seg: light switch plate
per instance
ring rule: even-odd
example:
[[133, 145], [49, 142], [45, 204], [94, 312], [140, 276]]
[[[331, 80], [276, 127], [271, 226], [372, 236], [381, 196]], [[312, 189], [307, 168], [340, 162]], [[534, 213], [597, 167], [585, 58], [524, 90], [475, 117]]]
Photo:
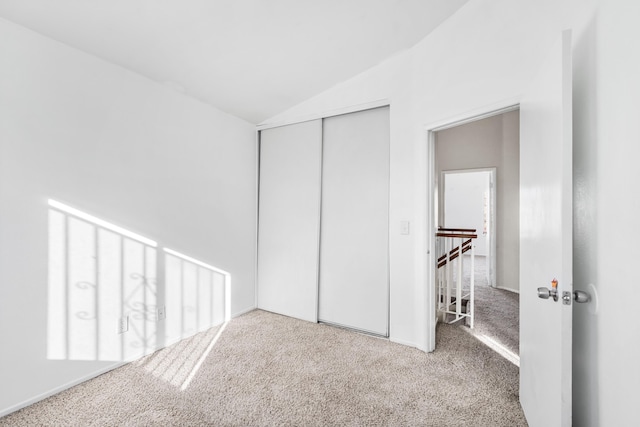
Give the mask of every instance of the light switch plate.
[[400, 234], [405, 235], [409, 235], [410, 233], [410, 221], [401, 221], [400, 226]]

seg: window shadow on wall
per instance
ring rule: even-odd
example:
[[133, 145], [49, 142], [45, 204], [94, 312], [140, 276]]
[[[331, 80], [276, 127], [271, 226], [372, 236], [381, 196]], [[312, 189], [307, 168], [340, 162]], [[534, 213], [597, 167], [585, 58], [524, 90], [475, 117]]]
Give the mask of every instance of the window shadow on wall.
[[[56, 201], [49, 199], [48, 335], [47, 358], [52, 360], [95, 361], [129, 361], [151, 353], [160, 348], [225, 322], [230, 319], [230, 274], [217, 268], [169, 249], [159, 247], [157, 242]], [[179, 371], [190, 370], [185, 365]], [[190, 359], [200, 359], [192, 354]]]

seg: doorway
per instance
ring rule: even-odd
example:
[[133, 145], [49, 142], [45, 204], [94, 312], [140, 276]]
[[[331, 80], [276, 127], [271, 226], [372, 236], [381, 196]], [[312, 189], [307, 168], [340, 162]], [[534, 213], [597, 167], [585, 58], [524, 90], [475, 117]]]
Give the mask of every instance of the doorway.
[[474, 328], [465, 327], [471, 333], [499, 351], [515, 364], [519, 363], [519, 155], [519, 112], [516, 107], [461, 122], [432, 130], [433, 152], [433, 185], [432, 190], [435, 228], [475, 229], [478, 237], [474, 241], [475, 256], [474, 271], [465, 273], [475, 278]]
[[487, 284], [492, 287], [496, 287], [495, 271], [496, 267], [496, 227], [495, 223], [496, 181], [496, 168], [488, 168], [442, 171], [441, 175], [442, 189], [441, 196], [443, 201], [440, 213], [442, 217], [438, 222], [446, 228], [468, 228], [476, 230], [477, 238], [474, 245], [475, 249], [475, 256], [481, 257], [482, 263], [477, 266], [482, 267]]

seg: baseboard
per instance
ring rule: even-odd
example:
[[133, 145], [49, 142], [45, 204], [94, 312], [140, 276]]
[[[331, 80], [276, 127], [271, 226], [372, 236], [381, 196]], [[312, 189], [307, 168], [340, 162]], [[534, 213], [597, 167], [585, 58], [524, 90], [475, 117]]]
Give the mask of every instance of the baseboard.
[[232, 314], [231, 318], [236, 318], [243, 315], [253, 311], [257, 309], [257, 307], [255, 306], [248, 308]]
[[411, 347], [415, 348], [419, 348], [418, 344], [417, 344], [413, 342], [399, 339], [395, 339], [391, 337], [389, 337], [389, 341], [395, 343]]
[[116, 362], [106, 367], [99, 369], [81, 377], [45, 392], [27, 400], [12, 406], [6, 409], [0, 410], [0, 417], [2, 417], [52, 396], [75, 386], [118, 368], [140, 359], [161, 349], [170, 346], [165, 344], [165, 347], [158, 347], [146, 354], [142, 352], [136, 355], [128, 357], [126, 360]]
[[5, 409], [0, 410], [0, 417], [2, 417], [38, 402], [89, 380], [93, 379], [105, 373], [130, 363], [130, 361], [126, 361], [124, 362], [117, 362], [107, 367], [98, 370], [77, 379], [54, 388], [46, 392], [40, 394], [34, 397]]
[[517, 290], [505, 287], [500, 286], [496, 286], [493, 288], [498, 289], [512, 292], [513, 293], [519, 294], [519, 290]]
[[[0, 418], [52, 396], [82, 383], [95, 378], [103, 374], [125, 365], [146, 356], [143, 352], [139, 356], [129, 358], [125, 361], [120, 361], [106, 367], [98, 370], [45, 392], [10, 407], [0, 410]], [[150, 354], [160, 349], [168, 347], [184, 339], [191, 338], [190, 336], [167, 341], [164, 347], [157, 348], [152, 352]], [[232, 315], [232, 319], [255, 310], [257, 307], [250, 307]]]

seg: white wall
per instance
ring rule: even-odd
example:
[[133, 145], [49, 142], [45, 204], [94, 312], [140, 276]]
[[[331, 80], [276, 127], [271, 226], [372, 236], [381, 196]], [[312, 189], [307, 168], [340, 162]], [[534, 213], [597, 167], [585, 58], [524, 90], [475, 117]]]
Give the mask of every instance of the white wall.
[[506, 113], [437, 132], [435, 148], [436, 152], [436, 169], [438, 178], [443, 170], [451, 170], [487, 167], [496, 167], [496, 187], [497, 191], [496, 202], [496, 250], [497, 254], [496, 273], [496, 287], [519, 291], [519, 120], [519, 111], [512, 111]]
[[[597, 286], [600, 302], [598, 314], [588, 312], [592, 306], [574, 306], [574, 426], [632, 425], [637, 422], [637, 385], [640, 381], [640, 326], [634, 308], [640, 296], [634, 267], [640, 257], [639, 245], [624, 245], [632, 242], [635, 223], [640, 214], [640, 199], [630, 190], [640, 181], [640, 170], [636, 164], [640, 154], [640, 130], [637, 126], [640, 65], [640, 54], [635, 47], [640, 31], [635, 22], [640, 14], [640, 4], [627, 0], [580, 1], [574, 0], [548, 0], [533, 2], [505, 0], [472, 0], [433, 33], [412, 49], [268, 121], [282, 122], [386, 98], [391, 101], [391, 339], [425, 348], [429, 339], [423, 316], [425, 309], [425, 270], [420, 266], [426, 250], [424, 227], [420, 222], [424, 216], [425, 177], [419, 174], [426, 155], [424, 128], [454, 118], [462, 118], [519, 97], [545, 51], [566, 27], [574, 29], [574, 217], [575, 229], [574, 267], [575, 289], [586, 289], [589, 282]], [[399, 221], [411, 219], [414, 225], [411, 236], [399, 235]]]
[[139, 76], [0, 19], [0, 214], [0, 415], [46, 393], [112, 366], [114, 362], [94, 361], [47, 360], [48, 198], [55, 199], [156, 241], [162, 246], [173, 249], [230, 273], [232, 280], [232, 314], [253, 308], [255, 299], [256, 157], [255, 126], [195, 101]]
[[[484, 233], [485, 221], [485, 203], [489, 201], [490, 172], [453, 172], [442, 175], [444, 190], [443, 194], [444, 198], [443, 208], [444, 218], [443, 226], [447, 228], [468, 228], [475, 229], [477, 237], [474, 241], [475, 249], [473, 253], [477, 256], [485, 256], [489, 253], [487, 249], [488, 235]], [[487, 209], [487, 227], [490, 213]]]

